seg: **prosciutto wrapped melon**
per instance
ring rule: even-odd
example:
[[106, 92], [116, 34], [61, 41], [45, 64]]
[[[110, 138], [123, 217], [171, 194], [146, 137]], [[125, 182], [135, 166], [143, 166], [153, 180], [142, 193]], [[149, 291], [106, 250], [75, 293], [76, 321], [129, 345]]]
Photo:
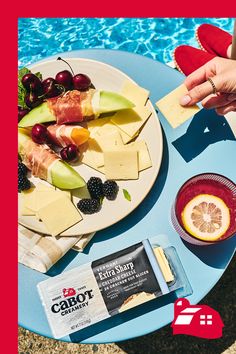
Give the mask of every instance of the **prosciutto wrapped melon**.
[[79, 146], [83, 144], [88, 140], [90, 135], [89, 130], [82, 127], [78, 125], [61, 125], [55, 124], [47, 126], [48, 136], [51, 142], [56, 145], [62, 147], [64, 147], [70, 144], [74, 144], [78, 146]]
[[56, 153], [52, 150], [45, 144], [37, 144], [34, 142], [32, 140], [27, 129], [23, 129], [19, 128], [18, 131], [18, 150], [23, 162], [32, 173], [33, 176], [38, 177], [47, 181], [56, 187], [63, 189], [73, 189], [80, 188], [85, 186], [85, 182], [81, 176], [69, 165], [60, 159]]
[[76, 90], [68, 91], [62, 95], [48, 99], [25, 115], [19, 123], [19, 127], [27, 127], [39, 123], [43, 123], [56, 121], [56, 123], [60, 125], [62, 124], [81, 123], [81, 122], [97, 118], [103, 113], [113, 112], [134, 107], [134, 104], [121, 95], [113, 92], [91, 89], [83, 92]]

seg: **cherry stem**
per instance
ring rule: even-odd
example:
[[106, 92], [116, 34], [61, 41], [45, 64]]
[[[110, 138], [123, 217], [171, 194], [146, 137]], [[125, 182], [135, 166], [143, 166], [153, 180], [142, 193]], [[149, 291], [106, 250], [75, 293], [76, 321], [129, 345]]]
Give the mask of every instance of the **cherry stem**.
[[74, 72], [72, 68], [69, 63], [60, 57], [58, 57], [57, 60], [60, 60], [66, 63], [70, 68], [73, 75], [74, 77]]

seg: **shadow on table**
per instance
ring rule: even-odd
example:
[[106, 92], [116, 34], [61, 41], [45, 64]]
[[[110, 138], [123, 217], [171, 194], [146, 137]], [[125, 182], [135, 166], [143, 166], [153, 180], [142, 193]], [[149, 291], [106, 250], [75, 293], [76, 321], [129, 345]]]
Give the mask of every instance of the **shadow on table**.
[[89, 327], [74, 333], [70, 335], [70, 338], [73, 343], [78, 343], [91, 337], [115, 327], [120, 325], [133, 319], [155, 310], [166, 305], [170, 303], [174, 303], [177, 297], [174, 292], [151, 301], [143, 304], [137, 307], [121, 313], [112, 317], [102, 321]]
[[[230, 250], [228, 249], [233, 250], [236, 248], [236, 234], [235, 236], [229, 239], [214, 245], [202, 246], [193, 245], [181, 239], [182, 241], [188, 249], [198, 257], [201, 261], [210, 266], [216, 268], [220, 269], [224, 269], [227, 265], [230, 260], [232, 254], [233, 253], [228, 251]], [[222, 254], [224, 254], [224, 257], [222, 257]]]
[[177, 150], [186, 162], [189, 162], [200, 154], [210, 145], [220, 141], [229, 140], [236, 140], [236, 139], [226, 119], [222, 116], [216, 114], [215, 110], [202, 110], [194, 116], [185, 134], [180, 137], [176, 140], [172, 142], [173, 145]]
[[[169, 325], [161, 329], [150, 334], [126, 341], [116, 343], [118, 347], [128, 354], [183, 354], [187, 353], [196, 354], [220, 354], [226, 351], [234, 343], [236, 338], [235, 323], [236, 309], [235, 305], [236, 289], [235, 283], [236, 261], [230, 263], [230, 265], [219, 282], [200, 303], [210, 306], [219, 312], [224, 323], [223, 334], [222, 338], [211, 340], [184, 335], [179, 335], [173, 336], [171, 327]], [[226, 353], [235, 353], [232, 347]]]

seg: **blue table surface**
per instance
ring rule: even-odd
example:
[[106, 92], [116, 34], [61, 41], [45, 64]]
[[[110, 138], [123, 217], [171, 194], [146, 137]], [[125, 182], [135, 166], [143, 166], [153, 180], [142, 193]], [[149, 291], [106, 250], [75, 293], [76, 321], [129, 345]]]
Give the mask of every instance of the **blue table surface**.
[[[235, 156], [236, 148], [234, 135], [224, 117], [217, 116], [214, 111], [201, 110], [198, 114], [176, 129], [172, 129], [160, 112], [159, 117], [163, 128], [164, 150], [162, 163], [159, 175], [151, 191], [139, 207], [127, 217], [118, 223], [104, 230], [97, 232], [93, 240], [82, 254], [72, 251], [68, 252], [47, 274], [42, 274], [19, 264], [19, 324], [24, 327], [43, 336], [52, 337], [51, 332], [36, 287], [38, 282], [81, 264], [97, 259], [149, 237], [164, 235], [177, 250], [193, 290], [193, 294], [188, 297], [190, 303], [196, 304], [210, 291], [223, 274], [235, 250], [236, 236], [218, 245], [199, 247], [184, 243], [173, 228], [170, 218], [170, 211], [177, 192], [183, 182], [194, 175], [205, 172], [221, 173], [236, 182]], [[170, 323], [173, 319], [173, 303], [164, 298], [152, 301], [132, 310], [99, 323], [62, 339], [69, 342], [98, 343], [114, 342], [128, 339], [146, 334], [158, 329]], [[62, 57], [77, 57], [94, 59], [114, 66], [130, 76], [140, 85], [151, 91], [150, 98], [153, 104], [183, 82], [183, 75], [171, 68], [161, 63], [148, 58], [127, 52], [95, 49], [64, 53]]]

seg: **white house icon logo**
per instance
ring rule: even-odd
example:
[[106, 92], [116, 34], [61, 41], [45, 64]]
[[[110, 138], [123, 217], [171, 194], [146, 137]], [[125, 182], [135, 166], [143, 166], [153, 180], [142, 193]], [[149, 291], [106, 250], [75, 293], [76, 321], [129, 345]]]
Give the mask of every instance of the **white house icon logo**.
[[174, 306], [174, 319], [171, 325], [174, 335], [179, 334], [183, 334], [212, 339], [219, 338], [222, 336], [222, 328], [224, 325], [218, 312], [206, 305], [196, 305], [198, 306], [191, 305], [187, 299], [182, 298], [176, 300]]

